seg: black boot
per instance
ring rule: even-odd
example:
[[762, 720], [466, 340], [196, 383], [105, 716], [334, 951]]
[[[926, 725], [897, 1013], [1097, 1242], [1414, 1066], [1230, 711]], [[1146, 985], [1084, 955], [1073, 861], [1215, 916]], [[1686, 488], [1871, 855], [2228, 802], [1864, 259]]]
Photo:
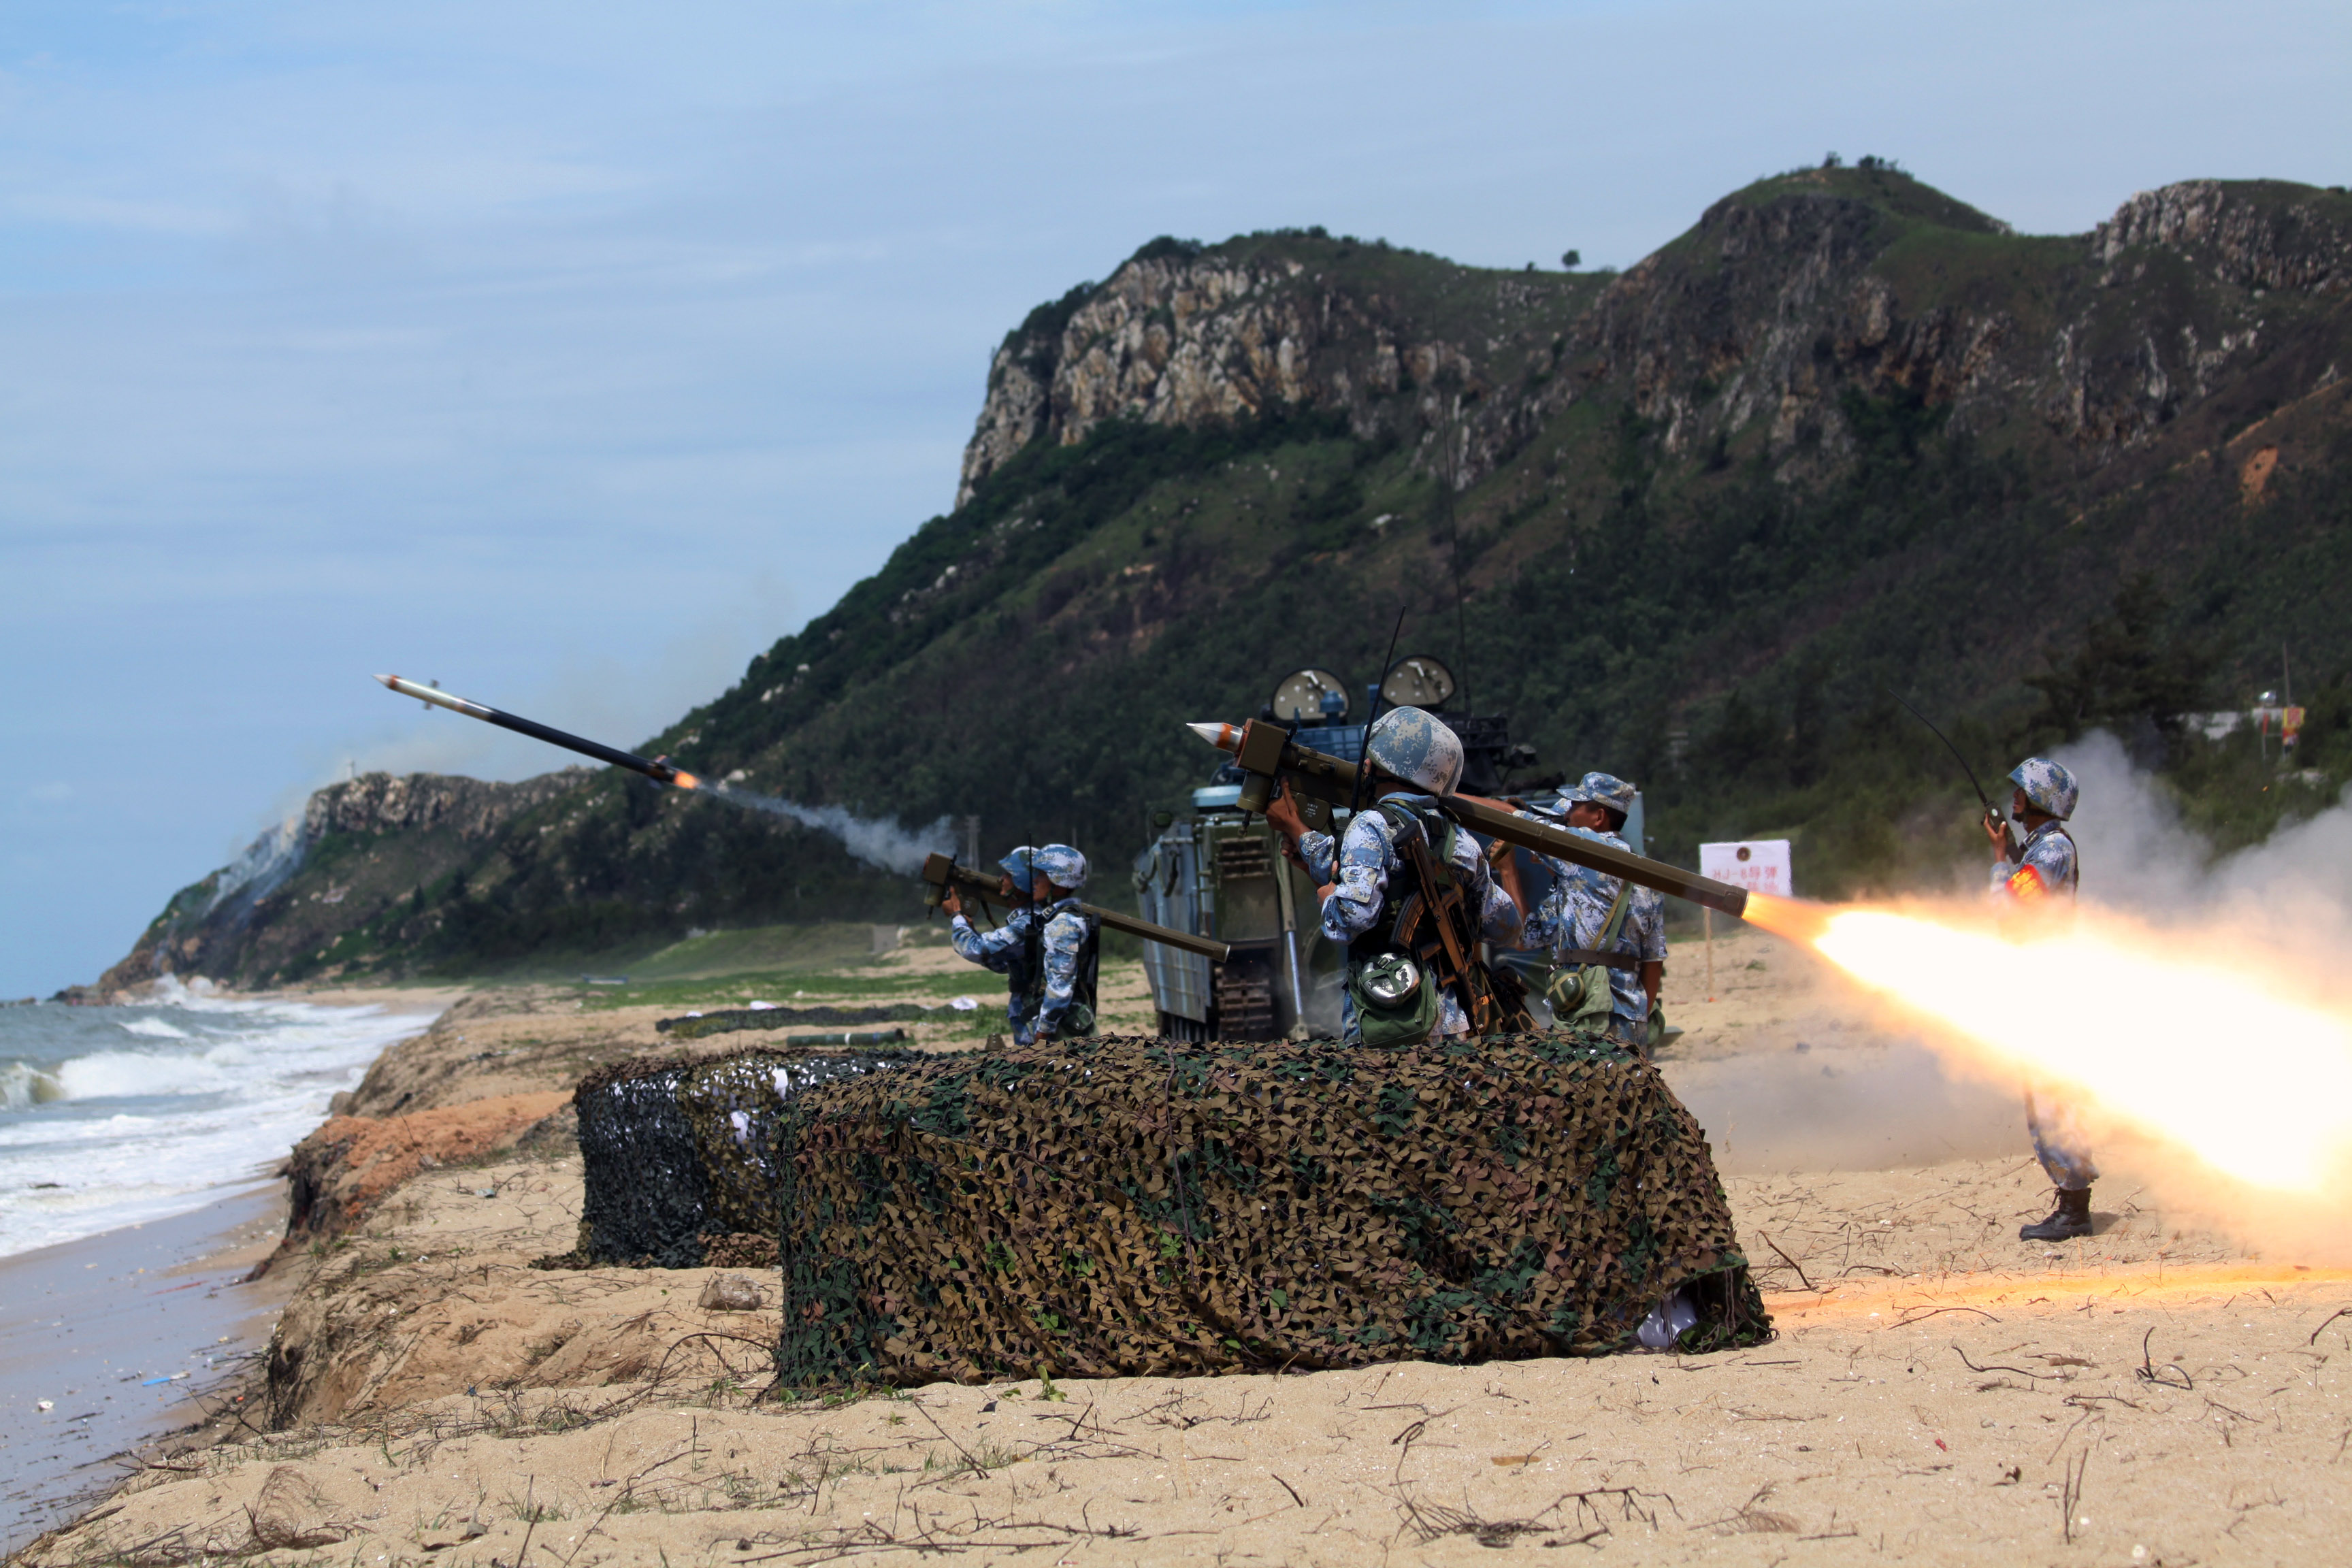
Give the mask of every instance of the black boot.
[[2041, 1222], [2022, 1226], [2019, 1232], [2020, 1239], [2026, 1241], [2060, 1241], [2090, 1236], [2094, 1229], [2090, 1207], [2090, 1188], [2074, 1190], [2060, 1189], [2055, 1192], [2056, 1205], [2051, 1215]]

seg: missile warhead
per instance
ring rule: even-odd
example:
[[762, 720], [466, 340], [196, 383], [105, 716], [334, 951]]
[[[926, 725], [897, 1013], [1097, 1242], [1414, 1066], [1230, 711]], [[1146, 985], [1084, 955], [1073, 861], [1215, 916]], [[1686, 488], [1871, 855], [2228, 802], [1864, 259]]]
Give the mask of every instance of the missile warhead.
[[1243, 731], [1235, 726], [1220, 722], [1190, 722], [1185, 726], [1200, 739], [1215, 747], [1229, 752], [1239, 751]]
[[394, 675], [380, 674], [374, 678], [394, 692], [416, 698], [428, 704], [437, 706], [475, 718], [488, 720], [493, 710], [442, 690], [436, 686], [422, 685]]

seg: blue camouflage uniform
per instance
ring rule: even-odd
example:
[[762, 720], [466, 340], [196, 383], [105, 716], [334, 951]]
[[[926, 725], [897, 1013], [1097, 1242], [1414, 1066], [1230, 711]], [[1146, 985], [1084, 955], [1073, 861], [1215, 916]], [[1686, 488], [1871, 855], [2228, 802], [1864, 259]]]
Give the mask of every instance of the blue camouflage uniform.
[[[1664, 962], [1667, 954], [1664, 926], [1664, 897], [1654, 889], [1630, 887], [1616, 937], [1605, 946], [1601, 940], [1622, 880], [1551, 857], [1545, 857], [1555, 881], [1549, 892], [1525, 925], [1528, 946], [1560, 952], [1578, 950], [1621, 952], [1644, 962]], [[1638, 970], [1611, 968], [1607, 971], [1612, 996], [1610, 1033], [1624, 1043], [1647, 1048], [1651, 1006]], [[1630, 811], [1634, 787], [1605, 773], [1588, 773], [1578, 788], [1560, 792], [1558, 815], [1577, 801], [1590, 801], [1620, 812]], [[1568, 826], [1564, 831], [1631, 853], [1631, 844], [1613, 833]]]
[[[2077, 847], [2061, 823], [2074, 812], [2080, 793], [2072, 774], [2061, 765], [2038, 758], [2026, 761], [2010, 775], [2034, 806], [2062, 819], [2044, 823], [2027, 837], [2014, 861], [1997, 861], [1991, 870], [1991, 894], [2005, 914], [2027, 919], [2061, 917], [2071, 912], [2080, 885]], [[2054, 1186], [2063, 1191], [2086, 1191], [2100, 1174], [2092, 1158], [2088, 1137], [2072, 1103], [2042, 1088], [2030, 1085], [2026, 1095], [2028, 1121], [2037, 1158]]]
[[1092, 918], [1081, 913], [1077, 893], [1088, 878], [1084, 855], [1070, 846], [1055, 844], [1038, 848], [1033, 858], [1034, 870], [1068, 893], [1037, 911], [1041, 924], [1039, 997], [1032, 1035], [1052, 1038], [1068, 1024], [1078, 1033], [1092, 1032], [1097, 929]]
[[[1034, 906], [1024, 904], [1013, 910], [999, 928], [983, 933], [976, 929], [968, 918], [959, 913], [950, 922], [950, 940], [956, 952], [963, 959], [1008, 976], [1007, 1021], [1015, 1040], [1024, 1044], [1033, 1037], [1032, 1020], [1037, 1005], [1036, 971], [1040, 911]], [[1020, 846], [1003, 857], [999, 865], [1013, 879], [1018, 898], [1028, 898], [1033, 871], [1031, 846]]]
[[[1339, 847], [1340, 874], [1332, 876], [1333, 842], [1330, 835], [1311, 831], [1299, 837], [1300, 855], [1318, 884], [1336, 884], [1322, 907], [1320, 928], [1324, 938], [1344, 948], [1380, 921], [1391, 877], [1405, 864], [1405, 854], [1397, 844], [1398, 829], [1384, 812], [1370, 807], [1350, 820]], [[1461, 878], [1467, 904], [1479, 911], [1482, 934], [1494, 942], [1516, 937], [1520, 911], [1493, 879], [1477, 839], [1467, 831], [1456, 832], [1452, 863]], [[1470, 1029], [1465, 1001], [1451, 984], [1441, 993], [1437, 1035], [1467, 1035]], [[1426, 813], [1439, 806], [1435, 796], [1400, 792], [1385, 799]], [[1343, 1038], [1361, 1039], [1353, 997], [1342, 991]]]

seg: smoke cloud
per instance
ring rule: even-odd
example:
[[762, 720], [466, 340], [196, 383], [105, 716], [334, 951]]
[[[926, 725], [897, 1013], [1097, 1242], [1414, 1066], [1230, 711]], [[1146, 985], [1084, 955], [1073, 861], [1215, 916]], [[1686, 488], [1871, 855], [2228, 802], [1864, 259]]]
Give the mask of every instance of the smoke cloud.
[[811, 806], [780, 797], [720, 786], [710, 791], [715, 796], [744, 807], [783, 817], [835, 837], [856, 858], [891, 873], [911, 875], [919, 872], [929, 853], [951, 853], [957, 847], [950, 818], [944, 816], [924, 827], [909, 830], [893, 820], [864, 818], [837, 805]]
[[2076, 817], [2066, 825], [2079, 846], [2083, 904], [2128, 915], [2150, 926], [2176, 932], [2202, 957], [2224, 949], [2247, 954], [2317, 998], [2344, 984], [2336, 978], [2352, 970], [2352, 803], [2343, 802], [2280, 830], [2265, 842], [2223, 857], [2185, 823], [2161, 782], [2134, 766], [2115, 736], [2098, 731], [2053, 754], [2078, 775], [2083, 794]]

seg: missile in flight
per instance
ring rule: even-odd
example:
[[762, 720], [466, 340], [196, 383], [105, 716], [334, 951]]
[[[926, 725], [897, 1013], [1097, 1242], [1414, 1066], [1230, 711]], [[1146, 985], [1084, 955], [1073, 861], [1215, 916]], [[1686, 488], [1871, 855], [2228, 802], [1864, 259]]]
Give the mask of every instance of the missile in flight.
[[379, 674], [374, 678], [394, 691], [645, 775], [659, 784], [691, 790], [705, 787], [698, 777], [671, 764], [664, 758], [647, 759], [514, 715], [391, 674]]

